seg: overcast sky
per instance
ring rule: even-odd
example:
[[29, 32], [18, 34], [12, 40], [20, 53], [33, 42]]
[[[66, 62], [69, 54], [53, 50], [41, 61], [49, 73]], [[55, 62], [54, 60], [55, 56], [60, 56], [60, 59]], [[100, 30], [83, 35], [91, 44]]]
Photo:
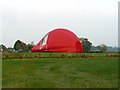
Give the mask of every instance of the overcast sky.
[[15, 41], [19, 39], [25, 42], [25, 43], [29, 43], [32, 41], [36, 44], [46, 33], [54, 29], [59, 28], [65, 28], [70, 30], [75, 33], [78, 37], [85, 37], [89, 39], [89, 41], [91, 41], [93, 45], [105, 44], [111, 46], [118, 46], [118, 1], [120, 0], [0, 0], [0, 35], [1, 37], [0, 42], [8, 47], [14, 45]]

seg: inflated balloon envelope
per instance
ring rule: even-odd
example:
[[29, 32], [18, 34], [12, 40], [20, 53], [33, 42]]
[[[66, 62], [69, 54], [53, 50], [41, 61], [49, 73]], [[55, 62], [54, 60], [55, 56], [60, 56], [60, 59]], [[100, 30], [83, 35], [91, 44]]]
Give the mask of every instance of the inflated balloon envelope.
[[31, 51], [34, 52], [83, 52], [82, 44], [78, 37], [72, 32], [69, 30], [68, 29], [58, 28], [59, 29], [55, 29], [46, 34], [37, 44], [33, 47]]

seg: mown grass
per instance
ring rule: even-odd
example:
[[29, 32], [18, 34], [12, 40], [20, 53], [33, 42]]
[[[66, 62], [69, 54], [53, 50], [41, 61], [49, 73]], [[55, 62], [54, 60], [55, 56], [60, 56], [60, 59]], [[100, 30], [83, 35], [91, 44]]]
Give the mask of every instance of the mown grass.
[[[71, 58], [66, 57], [62, 58], [37, 58], [33, 58], [15, 59], [3, 59], [2, 64], [3, 71], [2, 74], [2, 79], [3, 88], [117, 88], [118, 86], [118, 57], [108, 57], [102, 56], [104, 57], [89, 57], [85, 58], [81, 57], [76, 58], [70, 57]], [[24, 54], [27, 55], [28, 53]]]

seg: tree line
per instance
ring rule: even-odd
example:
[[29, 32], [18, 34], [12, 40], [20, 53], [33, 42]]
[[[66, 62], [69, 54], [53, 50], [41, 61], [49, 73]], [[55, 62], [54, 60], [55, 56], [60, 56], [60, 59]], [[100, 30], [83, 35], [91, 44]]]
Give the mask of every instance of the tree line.
[[28, 44], [27, 44], [20, 40], [17, 40], [14, 45], [13, 47], [8, 47], [8, 49], [5, 45], [1, 44], [0, 46], [0, 50], [3, 51], [10, 51], [23, 52], [27, 52], [31, 50], [34, 46], [34, 42], [33, 41]]
[[[0, 50], [3, 51], [12, 51], [23, 52], [27, 52], [31, 50], [34, 46], [34, 42], [33, 41], [28, 44], [27, 44], [24, 42], [20, 40], [17, 40], [14, 45], [12, 49], [12, 47], [8, 47], [8, 49], [5, 45], [1, 44], [0, 46]], [[80, 42], [81, 41], [83, 49], [83, 52], [106, 52], [107, 50], [107, 46], [105, 44], [101, 44], [97, 46], [93, 46], [92, 43], [93, 42], [91, 42], [86, 38], [79, 38]]]

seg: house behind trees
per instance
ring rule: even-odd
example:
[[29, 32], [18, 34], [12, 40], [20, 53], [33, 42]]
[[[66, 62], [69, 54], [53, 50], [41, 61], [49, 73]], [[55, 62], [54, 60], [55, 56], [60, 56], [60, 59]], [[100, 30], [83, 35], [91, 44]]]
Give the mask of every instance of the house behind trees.
[[19, 40], [17, 40], [14, 45], [14, 49], [17, 51], [23, 52], [21, 51], [26, 51], [26, 44], [23, 42]]

